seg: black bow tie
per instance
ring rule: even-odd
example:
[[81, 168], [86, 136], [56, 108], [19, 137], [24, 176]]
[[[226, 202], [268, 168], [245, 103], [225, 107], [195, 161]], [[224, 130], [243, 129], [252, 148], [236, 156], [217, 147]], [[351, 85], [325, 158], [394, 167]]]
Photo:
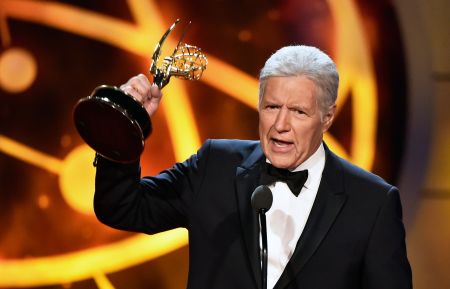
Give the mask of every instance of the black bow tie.
[[277, 168], [272, 165], [268, 163], [265, 163], [265, 167], [262, 171], [260, 178], [260, 185], [269, 185], [274, 183], [278, 181], [285, 182], [296, 197], [298, 196], [306, 181], [308, 177], [308, 171], [306, 170], [292, 172], [286, 169]]

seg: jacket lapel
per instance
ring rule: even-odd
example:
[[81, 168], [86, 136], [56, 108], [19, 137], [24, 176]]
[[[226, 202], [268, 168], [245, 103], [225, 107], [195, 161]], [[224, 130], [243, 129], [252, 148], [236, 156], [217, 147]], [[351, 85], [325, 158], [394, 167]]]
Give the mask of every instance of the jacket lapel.
[[285, 288], [296, 276], [302, 269], [317, 249], [323, 239], [326, 235], [345, 202], [346, 196], [343, 191], [343, 180], [338, 158], [325, 146], [326, 156], [326, 162], [322, 176], [321, 182], [317, 193], [315, 201], [303, 232], [297, 243], [296, 248], [292, 256], [274, 288], [279, 289]]
[[261, 266], [258, 251], [259, 253], [259, 226], [256, 212], [251, 208], [251, 196], [256, 187], [257, 187], [260, 174], [261, 166], [264, 160], [264, 156], [259, 145], [246, 160], [236, 170], [236, 183], [235, 181], [239, 213], [241, 223], [241, 227], [248, 255], [248, 259], [253, 273], [256, 288], [261, 288]]

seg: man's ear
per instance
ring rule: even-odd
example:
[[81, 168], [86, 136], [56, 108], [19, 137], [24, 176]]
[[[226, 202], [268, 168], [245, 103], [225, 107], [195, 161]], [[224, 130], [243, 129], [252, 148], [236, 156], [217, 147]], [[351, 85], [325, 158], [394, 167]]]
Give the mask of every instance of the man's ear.
[[331, 105], [328, 110], [324, 115], [323, 118], [323, 133], [325, 133], [331, 126], [334, 120], [335, 115], [336, 111], [336, 104]]

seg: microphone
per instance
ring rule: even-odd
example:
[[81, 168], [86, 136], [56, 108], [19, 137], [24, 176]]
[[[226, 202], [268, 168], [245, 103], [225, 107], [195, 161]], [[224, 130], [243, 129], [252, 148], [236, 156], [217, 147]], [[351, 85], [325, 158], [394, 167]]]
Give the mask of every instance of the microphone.
[[268, 186], [263, 185], [259, 185], [254, 191], [251, 197], [251, 204], [253, 208], [258, 214], [260, 223], [262, 240], [262, 254], [261, 258], [262, 262], [262, 289], [267, 289], [267, 265], [268, 261], [267, 244], [267, 232], [266, 217], [265, 213], [271, 208], [273, 200], [273, 196], [271, 191]]
[[266, 213], [271, 207], [273, 200], [272, 192], [271, 191], [268, 186], [263, 185], [259, 185], [254, 191], [251, 197], [251, 203], [254, 210], [258, 212], [263, 209]]

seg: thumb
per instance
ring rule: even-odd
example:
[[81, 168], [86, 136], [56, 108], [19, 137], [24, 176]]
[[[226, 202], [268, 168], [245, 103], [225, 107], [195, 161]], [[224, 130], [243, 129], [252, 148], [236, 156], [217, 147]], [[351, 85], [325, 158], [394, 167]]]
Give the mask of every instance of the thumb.
[[150, 117], [156, 112], [159, 107], [161, 99], [163, 95], [161, 91], [156, 84], [152, 84], [146, 99], [144, 103], [143, 104], [148, 113]]

